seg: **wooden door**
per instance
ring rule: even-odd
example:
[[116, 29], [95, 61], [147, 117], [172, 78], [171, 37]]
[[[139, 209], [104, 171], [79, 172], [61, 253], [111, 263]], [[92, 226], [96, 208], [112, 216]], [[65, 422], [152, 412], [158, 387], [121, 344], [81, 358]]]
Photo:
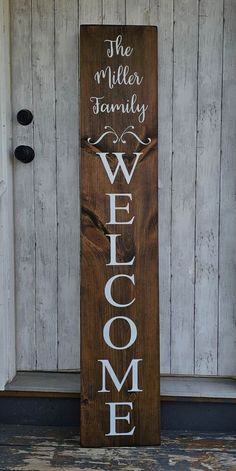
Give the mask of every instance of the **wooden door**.
[[[14, 147], [23, 143], [34, 146], [36, 154], [34, 163], [26, 165], [15, 162], [15, 202], [17, 357], [18, 369], [77, 369], [79, 365], [79, 293], [78, 140], [79, 131], [78, 106], [78, 46], [79, 24], [100, 24], [157, 25], [159, 33], [158, 127], [159, 169], [160, 313], [161, 372], [167, 374], [236, 375], [235, 308], [236, 301], [235, 240], [236, 223], [235, 212], [235, 140], [236, 89], [235, 72], [236, 4], [233, 0], [98, 0], [11, 0], [13, 132]], [[33, 110], [34, 124], [25, 129], [16, 123], [16, 112], [24, 106]]]
[[[79, 101], [78, 92], [78, 37], [77, 2], [61, 0], [12, 0], [11, 5], [12, 53], [13, 147], [24, 144], [35, 149], [35, 158], [32, 163], [24, 164], [15, 160], [15, 242], [16, 264], [16, 298], [17, 370], [75, 370], [79, 368], [79, 238], [78, 137], [79, 133], [78, 124]], [[34, 116], [33, 124], [22, 126], [16, 120], [16, 113], [23, 108], [31, 110]]]

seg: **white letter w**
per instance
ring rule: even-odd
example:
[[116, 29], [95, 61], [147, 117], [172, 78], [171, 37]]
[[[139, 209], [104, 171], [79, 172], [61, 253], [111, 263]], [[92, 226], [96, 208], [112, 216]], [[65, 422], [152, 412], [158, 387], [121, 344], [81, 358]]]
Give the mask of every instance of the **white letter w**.
[[107, 157], [108, 153], [96, 153], [100, 158], [103, 164], [110, 181], [112, 185], [113, 184], [116, 178], [116, 177], [120, 167], [125, 178], [127, 183], [129, 184], [131, 180], [133, 175], [140, 156], [143, 154], [141, 153], [134, 153], [135, 157], [135, 160], [131, 170], [129, 174], [125, 163], [124, 162], [123, 157], [124, 153], [118, 152], [115, 153], [112, 153], [112, 155], [115, 155], [117, 159], [118, 163], [114, 173], [112, 173], [110, 166], [108, 162]]

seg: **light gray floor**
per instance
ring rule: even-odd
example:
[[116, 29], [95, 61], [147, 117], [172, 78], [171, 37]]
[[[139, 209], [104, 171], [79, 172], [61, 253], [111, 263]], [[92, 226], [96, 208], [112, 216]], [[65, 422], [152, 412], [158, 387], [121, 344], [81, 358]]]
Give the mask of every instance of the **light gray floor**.
[[[161, 376], [161, 396], [188, 397], [215, 398], [232, 399], [236, 399], [236, 380], [231, 378], [207, 377]], [[10, 391], [54, 392], [71, 393], [80, 393], [80, 374], [70, 372], [66, 373], [26, 372], [18, 372], [13, 381], [5, 388]]]

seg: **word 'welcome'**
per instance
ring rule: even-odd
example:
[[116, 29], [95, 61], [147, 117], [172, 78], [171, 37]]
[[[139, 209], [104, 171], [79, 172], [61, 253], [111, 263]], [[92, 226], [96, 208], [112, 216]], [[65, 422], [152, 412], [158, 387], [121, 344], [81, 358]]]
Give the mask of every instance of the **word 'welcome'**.
[[[137, 328], [134, 321], [126, 316], [115, 316], [107, 321], [103, 329], [103, 338], [106, 344], [111, 348], [115, 350], [123, 350], [127, 349], [133, 345], [137, 338]], [[129, 225], [134, 223], [135, 216], [130, 215], [130, 207], [133, 197], [132, 193], [110, 193], [106, 195], [109, 199], [109, 220], [106, 225]], [[102, 387], [98, 392], [102, 393], [109, 392], [106, 386], [106, 372], [109, 374], [117, 390], [120, 391], [124, 384], [129, 374], [132, 374], [132, 387], [127, 391], [132, 392], [139, 392], [143, 390], [139, 388], [138, 381], [138, 370], [139, 364], [143, 359], [132, 359], [122, 379], [118, 379], [108, 359], [101, 359], [97, 360], [102, 364]], [[108, 153], [95, 153], [100, 158], [112, 186], [120, 169], [122, 172], [128, 186], [133, 176], [140, 157], [143, 153], [134, 153], [134, 162], [131, 170], [129, 172], [123, 159], [124, 153], [114, 152], [113, 154], [117, 161], [117, 166], [113, 173], [107, 159]], [[135, 425], [129, 432], [117, 432], [116, 427], [116, 421], [124, 420], [130, 423], [130, 412], [133, 408], [133, 402], [106, 402], [110, 409], [110, 431], [106, 434], [107, 436], [126, 435], [133, 435], [135, 429]], [[135, 302], [135, 297], [122, 304], [113, 298], [112, 293], [112, 289], [113, 285], [117, 279], [123, 278], [129, 283], [135, 285], [135, 274], [129, 275], [125, 273], [120, 273], [113, 276], [107, 281], [104, 291], [105, 297], [108, 303], [112, 306], [122, 309], [129, 307]], [[110, 331], [111, 325], [120, 320], [126, 321], [130, 330], [130, 337], [129, 341], [126, 345], [120, 346], [114, 345], [110, 337]], [[127, 261], [117, 260], [117, 239], [122, 235], [117, 233], [106, 235], [110, 240], [110, 261], [106, 265], [113, 266], [133, 266], [135, 259], [134, 255], [131, 260]], [[119, 406], [126, 406], [128, 409], [127, 415], [123, 416], [118, 415], [117, 410]], [[129, 220], [122, 220], [121, 212], [125, 212], [131, 216]], [[117, 205], [117, 198], [123, 199], [124, 203], [121, 207]]]

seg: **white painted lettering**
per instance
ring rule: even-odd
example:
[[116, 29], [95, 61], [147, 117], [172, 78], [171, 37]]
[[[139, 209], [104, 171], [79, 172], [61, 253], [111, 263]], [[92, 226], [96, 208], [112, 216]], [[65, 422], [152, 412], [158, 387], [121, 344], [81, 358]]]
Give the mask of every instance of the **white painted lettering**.
[[[103, 336], [104, 340], [109, 347], [116, 350], [123, 350], [128, 348], [132, 346], [136, 340], [137, 336], [137, 329], [135, 324], [130, 318], [123, 316], [116, 316], [107, 321], [103, 329]], [[115, 346], [112, 342], [110, 338], [110, 328], [113, 322], [119, 319], [121, 319], [127, 321], [129, 325], [130, 329], [130, 339], [129, 341], [126, 345], [122, 346]]]
[[146, 113], [148, 109], [148, 105], [137, 103], [138, 97], [134, 92], [130, 99], [123, 100], [121, 103], [108, 103], [104, 102], [104, 96], [91, 96], [90, 99], [91, 103], [93, 103], [92, 110], [95, 115], [102, 113], [110, 114], [111, 113], [120, 112], [123, 114], [138, 114], [138, 122], [143, 123], [146, 117]]
[[111, 39], [104, 40], [105, 44], [107, 41], [108, 45], [107, 51], [107, 55], [109, 58], [113, 57], [114, 54], [118, 55], [120, 54], [123, 58], [124, 56], [128, 57], [132, 54], [133, 50], [133, 48], [129, 47], [130, 46], [124, 47], [122, 44], [122, 35], [118, 35], [116, 39], [114, 40], [109, 40]]
[[124, 161], [123, 155], [124, 156], [126, 155], [125, 154], [121, 152], [116, 152], [112, 153], [117, 159], [118, 163], [114, 172], [113, 174], [107, 159], [108, 154], [109, 153], [106, 152], [102, 153], [96, 153], [100, 158], [106, 171], [108, 177], [112, 185], [113, 184], [114, 184], [118, 172], [120, 168], [128, 185], [130, 183], [132, 178], [139, 159], [139, 157], [143, 154], [141, 153], [134, 153], [135, 157], [134, 163], [130, 172], [128, 170]]
[[121, 381], [119, 381], [111, 365], [109, 360], [103, 359], [99, 359], [98, 361], [102, 363], [102, 389], [97, 392], [110, 392], [110, 390], [106, 388], [106, 371], [109, 373], [110, 377], [114, 384], [118, 392], [120, 392], [130, 372], [131, 370], [132, 372], [132, 387], [127, 391], [130, 392], [138, 392], [142, 391], [138, 386], [138, 364], [143, 360], [141, 359], [134, 359], [132, 360]]
[[118, 436], [133, 435], [135, 430], [135, 426], [128, 432], [123, 433], [119, 432], [119, 434], [116, 430], [116, 421], [120, 420], [124, 420], [128, 422], [129, 425], [130, 423], [130, 412], [125, 416], [116, 416], [116, 408], [119, 406], [127, 406], [132, 410], [133, 410], [133, 406], [132, 402], [108, 402], [110, 403], [106, 403], [110, 408], [110, 432], [105, 436]]
[[110, 240], [110, 263], [106, 264], [108, 266], [116, 266], [133, 265], [135, 259], [135, 255], [132, 259], [132, 260], [125, 262], [118, 262], [117, 259], [117, 251], [116, 244], [117, 238], [121, 236], [121, 234], [107, 234], [107, 236]]
[[125, 278], [130, 279], [134, 286], [135, 284], [135, 280], [134, 275], [130, 276], [125, 274], [120, 274], [113, 276], [106, 282], [104, 293], [105, 291], [105, 296], [108, 302], [115, 307], [127, 307], [133, 304], [135, 300], [135, 298], [133, 298], [133, 300], [126, 304], [121, 304], [115, 301], [114, 300], [111, 293], [113, 282], [117, 279], [121, 278]]
[[126, 211], [129, 215], [130, 207], [128, 202], [126, 206], [116, 206], [116, 198], [119, 197], [128, 197], [132, 202], [132, 194], [124, 193], [108, 193], [107, 196], [109, 196], [110, 200], [110, 220], [107, 224], [107, 225], [112, 224], [132, 224], [134, 220], [134, 216], [128, 221], [117, 221], [116, 216], [116, 211], [118, 210], [122, 211], [120, 210]]

